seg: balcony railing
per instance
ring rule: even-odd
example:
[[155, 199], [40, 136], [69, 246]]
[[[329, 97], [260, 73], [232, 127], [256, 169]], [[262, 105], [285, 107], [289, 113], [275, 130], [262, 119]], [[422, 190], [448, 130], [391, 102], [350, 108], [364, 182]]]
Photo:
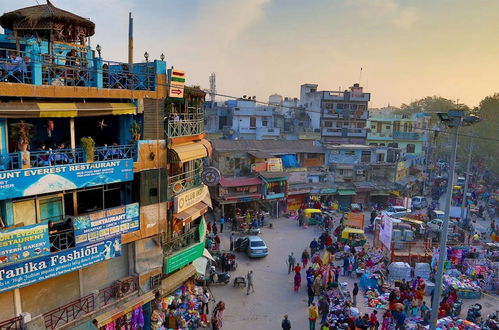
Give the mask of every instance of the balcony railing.
[[[30, 167], [40, 167], [60, 165], [82, 163], [86, 162], [86, 157], [83, 148], [76, 148], [74, 149], [64, 149], [31, 151], [29, 156], [30, 158]], [[110, 146], [96, 147], [94, 154], [94, 161], [106, 161], [111, 160], [131, 158], [136, 161], [137, 151], [136, 145], [122, 145], [120, 146]], [[16, 153], [12, 153], [0, 155], [0, 171], [10, 170], [22, 168], [22, 162], [19, 151]]]
[[185, 233], [171, 238], [163, 238], [163, 245], [164, 257], [168, 256], [189, 246], [195, 243], [199, 242], [200, 238], [199, 237], [199, 229], [196, 227], [191, 229]]
[[97, 58], [89, 59], [78, 56], [54, 55], [16, 51], [12, 49], [0, 48], [0, 82], [8, 82], [41, 85], [70, 86], [93, 87], [134, 90], [155, 90], [155, 71], [154, 62], [138, 63], [131, 66], [127, 63], [107, 61]]
[[45, 327], [48, 329], [55, 329], [82, 318], [107, 306], [110, 306], [122, 298], [137, 292], [139, 288], [138, 281], [138, 277], [129, 277], [122, 281], [117, 281], [112, 285], [106, 288], [99, 290], [97, 294], [91, 294], [76, 300], [72, 302], [57, 308], [43, 315], [45, 323]]
[[204, 118], [198, 118], [194, 119], [186, 119], [188, 120], [183, 119], [173, 120], [169, 119], [167, 122], [167, 135], [169, 138], [173, 138], [177, 137], [198, 135], [204, 133]]
[[52, 252], [59, 252], [71, 248], [75, 247], [75, 241], [74, 230], [72, 229], [68, 229], [66, 230], [58, 231], [55, 233], [49, 235], [51, 248], [50, 246], [51, 253]]
[[203, 169], [201, 166], [200, 168], [185, 172], [177, 175], [171, 176], [168, 179], [168, 197], [172, 199], [174, 195], [190, 189], [201, 185], [202, 181], [201, 176]]
[[22, 316], [18, 316], [13, 318], [0, 322], [0, 330], [21, 330], [25, 329], [25, 327]]
[[393, 137], [395, 138], [393, 139], [410, 140], [420, 140], [421, 136], [419, 133], [413, 132], [394, 132]]

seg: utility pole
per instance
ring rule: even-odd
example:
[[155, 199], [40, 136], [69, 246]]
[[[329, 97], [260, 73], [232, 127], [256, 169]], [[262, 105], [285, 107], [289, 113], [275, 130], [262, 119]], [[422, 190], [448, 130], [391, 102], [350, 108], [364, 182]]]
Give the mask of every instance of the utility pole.
[[[465, 185], [463, 194], [463, 199], [461, 207], [461, 212], [460, 219], [461, 223], [464, 219], [465, 215], [465, 209], [467, 209], [467, 200], [468, 188], [469, 180], [471, 175], [470, 171], [471, 167], [472, 156], [473, 150], [473, 141], [471, 136], [470, 138], [468, 160], [467, 166], [466, 173]], [[469, 216], [469, 212], [467, 212], [466, 216], [468, 217]]]

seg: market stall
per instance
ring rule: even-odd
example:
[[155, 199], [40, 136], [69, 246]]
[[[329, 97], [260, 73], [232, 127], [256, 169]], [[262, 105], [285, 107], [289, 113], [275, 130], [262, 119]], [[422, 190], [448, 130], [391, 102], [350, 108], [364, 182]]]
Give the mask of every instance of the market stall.
[[448, 289], [453, 288], [457, 293], [459, 298], [464, 299], [480, 299], [481, 295], [481, 288], [477, 280], [472, 279], [465, 275], [453, 276], [446, 274], [443, 276], [443, 280], [444, 286]]

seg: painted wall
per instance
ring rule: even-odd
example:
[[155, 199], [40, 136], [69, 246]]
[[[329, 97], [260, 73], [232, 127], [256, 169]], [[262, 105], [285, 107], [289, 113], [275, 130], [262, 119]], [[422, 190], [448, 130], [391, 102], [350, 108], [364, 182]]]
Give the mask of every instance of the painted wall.
[[14, 290], [6, 292], [0, 294], [0, 306], [2, 306], [2, 308], [0, 308], [0, 321], [3, 321], [17, 316], [16, 314], [15, 316], [14, 301]]

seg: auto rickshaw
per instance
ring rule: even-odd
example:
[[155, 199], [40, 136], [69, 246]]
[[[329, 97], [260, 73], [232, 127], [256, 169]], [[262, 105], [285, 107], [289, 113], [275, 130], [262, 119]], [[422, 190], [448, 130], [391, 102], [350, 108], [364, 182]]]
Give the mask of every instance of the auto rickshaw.
[[354, 247], [359, 246], [363, 246], [366, 242], [366, 237], [364, 234], [364, 230], [356, 228], [347, 227], [342, 230], [340, 241], [343, 243], [347, 243], [348, 241], [348, 244]]
[[309, 225], [315, 225], [321, 222], [317, 219], [318, 217], [315, 215], [321, 215], [322, 213], [322, 211], [318, 209], [313, 209], [309, 208], [304, 210], [304, 215]]

